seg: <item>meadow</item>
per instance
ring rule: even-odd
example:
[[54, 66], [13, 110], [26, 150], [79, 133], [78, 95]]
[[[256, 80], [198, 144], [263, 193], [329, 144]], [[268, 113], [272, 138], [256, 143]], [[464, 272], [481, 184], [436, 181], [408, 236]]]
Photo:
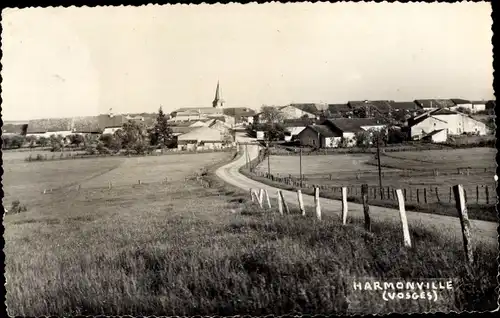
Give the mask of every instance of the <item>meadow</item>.
[[[469, 149], [450, 149], [394, 152], [382, 153], [381, 160], [383, 198], [380, 193], [377, 160], [373, 154], [345, 154], [302, 156], [303, 185], [307, 188], [317, 185], [325, 188], [327, 198], [341, 198], [339, 188], [344, 186], [348, 188], [348, 193], [356, 202], [361, 201], [361, 185], [365, 183], [369, 185], [369, 194], [372, 204], [391, 207], [397, 207], [394, 189], [404, 190], [407, 209], [411, 210], [449, 215], [456, 215], [451, 187], [457, 184], [463, 184], [473, 216], [483, 220], [496, 221], [496, 183], [494, 179], [496, 164], [496, 148], [473, 148]], [[271, 175], [284, 178], [291, 177], [296, 181], [300, 178], [300, 158], [296, 156], [270, 156]], [[268, 172], [268, 163], [266, 159], [255, 168], [256, 175], [263, 176]]]
[[[211, 180], [212, 188], [205, 188], [190, 178], [204, 167], [217, 165], [232, 158], [231, 152], [159, 157], [111, 158], [39, 163], [6, 163], [3, 185], [10, 197], [29, 201], [27, 212], [5, 216], [6, 300], [8, 314], [22, 316], [65, 315], [213, 315], [310, 313], [339, 314], [350, 312], [370, 313], [487, 310], [496, 309], [496, 246], [482, 245], [475, 249], [475, 264], [469, 271], [464, 265], [462, 243], [440, 229], [421, 225], [410, 228], [414, 246], [408, 250], [392, 234], [399, 229], [398, 225], [373, 223], [371, 233], [364, 232], [361, 220], [351, 219], [348, 225], [342, 227], [336, 218], [326, 216], [322, 222], [294, 215], [280, 216], [273, 210], [260, 210], [248, 200], [248, 193], [219, 183], [211, 171], [205, 178]], [[454, 278], [456, 289], [438, 302], [420, 301], [383, 302], [380, 294], [371, 292], [355, 293], [351, 287], [354, 279], [367, 278], [392, 280]], [[35, 190], [54, 185], [58, 182], [69, 187], [44, 195]], [[72, 184], [82, 184], [80, 191], [71, 190]], [[107, 189], [110, 178], [116, 186]], [[161, 184], [166, 175], [169, 182]]]

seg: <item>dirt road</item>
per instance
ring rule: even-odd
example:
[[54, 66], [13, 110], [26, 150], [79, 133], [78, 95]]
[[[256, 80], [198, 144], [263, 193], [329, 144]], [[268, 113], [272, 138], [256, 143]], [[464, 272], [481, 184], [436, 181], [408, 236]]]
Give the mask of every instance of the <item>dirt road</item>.
[[[246, 164], [246, 156], [244, 154], [234, 161], [220, 168], [216, 171], [216, 175], [223, 180], [230, 184], [245, 190], [262, 188], [267, 190], [271, 198], [276, 198], [278, 189], [250, 179], [239, 173], [239, 168]], [[419, 224], [423, 224], [427, 227], [432, 227], [441, 232], [447, 232], [458, 240], [462, 240], [459, 219], [453, 217], [408, 211], [407, 215], [409, 226]], [[498, 223], [476, 220], [471, 220], [472, 232], [472, 239], [474, 244], [481, 242], [488, 244], [493, 244], [497, 245], [497, 231]], [[382, 221], [400, 222], [398, 210], [374, 206], [370, 206], [370, 215], [373, 220]], [[323, 215], [337, 215], [340, 219], [341, 207], [341, 202], [337, 200], [322, 198], [320, 200]], [[348, 207], [348, 217], [363, 217], [362, 205], [349, 202]], [[314, 197], [309, 195], [303, 194], [303, 198], [306, 209], [306, 213], [310, 215], [314, 214]], [[285, 200], [289, 205], [297, 203], [297, 193], [290, 191], [282, 190]], [[241, 147], [241, 151], [247, 149], [249, 157], [252, 159], [257, 157], [259, 150], [259, 145], [249, 145], [245, 147]]]

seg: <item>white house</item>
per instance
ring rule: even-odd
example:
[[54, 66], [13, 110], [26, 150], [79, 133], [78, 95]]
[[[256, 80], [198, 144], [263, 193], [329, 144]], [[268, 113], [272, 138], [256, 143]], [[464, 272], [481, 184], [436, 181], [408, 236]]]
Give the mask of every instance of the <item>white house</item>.
[[439, 130], [435, 130], [421, 138], [424, 140], [428, 140], [434, 143], [443, 143], [447, 141], [448, 137], [447, 130], [445, 129], [437, 129]]
[[219, 149], [223, 147], [224, 137], [219, 130], [208, 127], [201, 127], [188, 132], [188, 133], [177, 136], [178, 148], [180, 150], [192, 149], [196, 149], [201, 146], [205, 149]]
[[410, 135], [413, 140], [418, 140], [437, 130], [445, 129], [447, 131], [447, 135], [460, 135], [466, 133], [470, 133], [480, 135], [486, 135], [489, 131], [485, 123], [474, 119], [468, 115], [463, 113], [447, 109], [437, 109], [410, 119], [408, 122], [410, 129]]

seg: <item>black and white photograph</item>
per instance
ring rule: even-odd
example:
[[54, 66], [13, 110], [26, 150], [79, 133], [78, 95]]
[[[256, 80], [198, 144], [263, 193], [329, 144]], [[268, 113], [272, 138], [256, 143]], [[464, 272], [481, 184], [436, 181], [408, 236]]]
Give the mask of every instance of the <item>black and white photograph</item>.
[[368, 315], [430, 313], [490, 312], [499, 309], [496, 133], [491, 2], [462, 2], [450, 3], [339, 2], [192, 4], [125, 6], [4, 8], [1, 14], [1, 128], [5, 304], [8, 316], [197, 316]]

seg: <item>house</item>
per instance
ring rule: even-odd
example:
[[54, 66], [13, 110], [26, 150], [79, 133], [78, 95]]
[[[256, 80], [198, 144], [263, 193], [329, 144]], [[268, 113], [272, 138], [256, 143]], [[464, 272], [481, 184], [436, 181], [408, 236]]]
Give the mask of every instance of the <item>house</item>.
[[476, 113], [481, 111], [485, 111], [486, 110], [486, 106], [487, 102], [485, 101], [472, 101], [472, 109], [471, 113]]
[[410, 130], [411, 139], [416, 140], [420, 140], [428, 134], [436, 130], [444, 129], [447, 131], [447, 135], [459, 135], [469, 133], [481, 135], [486, 135], [489, 131], [485, 123], [474, 119], [468, 115], [463, 113], [447, 109], [439, 108], [441, 109], [436, 109], [410, 119], [408, 123]]
[[448, 99], [420, 99], [414, 101], [417, 105], [419, 107], [425, 110], [433, 110], [439, 108], [449, 108], [455, 106], [455, 104], [452, 100]]
[[2, 136], [22, 135], [26, 135], [28, 126], [28, 124], [12, 124], [8, 123], [6, 124], [4, 123], [2, 127]]
[[73, 122], [72, 133], [75, 134], [83, 135], [92, 134], [101, 134], [102, 130], [99, 126], [99, 124], [98, 117], [94, 116], [87, 116], [83, 117], [77, 117], [73, 118]]
[[409, 102], [401, 102], [390, 101], [389, 104], [393, 111], [402, 111], [413, 112], [419, 110], [419, 108], [417, 104], [413, 101]]
[[245, 107], [233, 107], [231, 108], [224, 108], [223, 111], [223, 115], [229, 116], [234, 118], [235, 124], [242, 123], [253, 123], [253, 117], [256, 114], [255, 110]]
[[354, 114], [350, 106], [346, 103], [347, 104], [328, 104], [328, 106], [326, 110], [322, 112], [323, 113], [319, 116], [325, 119], [327, 118], [340, 117], [350, 117]]
[[300, 118], [302, 119], [285, 120], [282, 125], [285, 129], [285, 141], [290, 141], [297, 137], [300, 132], [305, 129], [308, 125], [312, 125], [315, 121], [316, 120], [305, 118]]
[[307, 146], [315, 148], [325, 148], [334, 147], [339, 144], [342, 137], [340, 133], [334, 131], [327, 125], [320, 125], [312, 124], [314, 125], [309, 125], [299, 133], [297, 137], [300, 142], [301, 146]]
[[447, 141], [448, 137], [447, 130], [445, 129], [437, 129], [423, 136], [422, 139], [423, 140], [429, 141], [435, 143], [443, 143]]
[[125, 116], [121, 115], [114, 115], [114, 114], [110, 112], [109, 114], [104, 114], [98, 115], [97, 119], [99, 128], [102, 130], [102, 134], [113, 134], [117, 131], [121, 129], [122, 129], [124, 123], [127, 122]]
[[43, 119], [29, 120], [28, 124], [26, 136], [33, 136], [37, 138], [42, 137], [48, 138], [52, 135], [60, 135], [64, 137], [64, 138], [73, 133], [73, 118], [52, 118], [50, 119]]
[[177, 142], [179, 150], [190, 150], [199, 149], [200, 146], [204, 149], [218, 149], [222, 148], [224, 142], [224, 138], [219, 130], [208, 127], [199, 127], [187, 133], [177, 136]]
[[[303, 110], [295, 106], [289, 105], [286, 106], [281, 106], [277, 107], [273, 106], [265, 106], [268, 107], [274, 107], [281, 115], [282, 119], [291, 119], [310, 118], [314, 118], [320, 117], [314, 113], [310, 113]], [[255, 123], [263, 123], [266, 121], [263, 117], [263, 112], [262, 112], [255, 114], [253, 121]]]
[[374, 118], [334, 118], [332, 119], [328, 119], [323, 122], [323, 125], [327, 125], [333, 131], [337, 133], [341, 138], [339, 139], [335, 139], [335, 144], [332, 145], [332, 147], [336, 147], [339, 145], [338, 142], [344, 141], [346, 146], [352, 146], [356, 144], [356, 133], [363, 131], [382, 130], [387, 128], [387, 123], [385, 120]]

